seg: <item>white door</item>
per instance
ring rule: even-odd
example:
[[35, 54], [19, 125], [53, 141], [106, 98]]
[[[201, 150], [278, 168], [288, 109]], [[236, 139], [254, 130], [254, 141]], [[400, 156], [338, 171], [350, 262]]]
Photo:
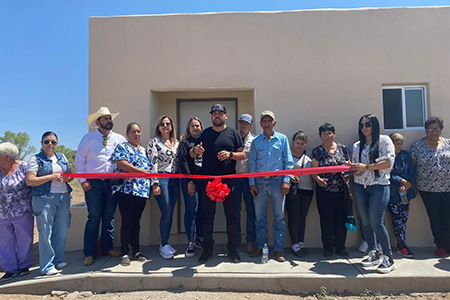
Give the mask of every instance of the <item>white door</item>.
[[[218, 102], [226, 106], [228, 118], [226, 122], [227, 126], [236, 129], [237, 119], [237, 98], [209, 98], [207, 99], [177, 99], [177, 112], [178, 128], [177, 128], [179, 136], [183, 135], [187, 123], [191, 117], [195, 116], [201, 119], [205, 128], [212, 126], [211, 119], [209, 112], [212, 106]], [[216, 206], [216, 213], [214, 227], [214, 232], [226, 232], [226, 221], [224, 213], [223, 204], [219, 202]], [[180, 195], [179, 226], [181, 232], [185, 232], [184, 219], [185, 208], [183, 194]], [[203, 201], [211, 201], [210, 199], [206, 199]]]

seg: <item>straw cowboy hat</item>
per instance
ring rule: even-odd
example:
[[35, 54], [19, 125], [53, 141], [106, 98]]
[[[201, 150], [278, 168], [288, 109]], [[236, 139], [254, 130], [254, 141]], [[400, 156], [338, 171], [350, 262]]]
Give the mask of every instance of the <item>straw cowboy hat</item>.
[[99, 118], [103, 116], [110, 115], [113, 121], [113, 119], [120, 113], [111, 113], [107, 107], [102, 107], [95, 113], [90, 114], [87, 119], [87, 124], [92, 128], [97, 128], [96, 121]]

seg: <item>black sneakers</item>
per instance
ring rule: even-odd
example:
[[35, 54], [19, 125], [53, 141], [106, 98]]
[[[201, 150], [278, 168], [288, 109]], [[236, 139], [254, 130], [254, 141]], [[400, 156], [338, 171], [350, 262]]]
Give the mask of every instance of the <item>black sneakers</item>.
[[382, 260], [381, 264], [378, 266], [377, 271], [377, 272], [385, 274], [390, 272], [396, 269], [396, 265], [395, 264], [392, 256], [389, 256], [383, 255], [381, 256]]
[[368, 257], [361, 262], [361, 265], [365, 267], [376, 266], [378, 266], [381, 262], [382, 261], [378, 250], [372, 250], [368, 253]]

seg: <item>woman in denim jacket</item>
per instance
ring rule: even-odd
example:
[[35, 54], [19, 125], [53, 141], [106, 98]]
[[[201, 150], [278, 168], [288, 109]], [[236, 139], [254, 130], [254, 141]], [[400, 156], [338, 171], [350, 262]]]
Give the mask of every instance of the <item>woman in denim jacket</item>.
[[39, 234], [39, 252], [40, 272], [45, 275], [54, 275], [60, 272], [61, 269], [67, 266], [67, 263], [63, 261], [67, 231], [70, 226], [70, 222], [71, 216], [69, 211], [72, 188], [67, 184], [73, 179], [60, 174], [67, 173], [71, 173], [70, 166], [66, 158], [63, 154], [55, 152], [58, 142], [57, 135], [53, 132], [48, 131], [43, 134], [41, 141], [42, 151], [31, 157], [27, 167], [27, 174], [26, 179], [27, 185], [32, 187], [32, 205]]
[[397, 242], [397, 253], [405, 257], [411, 258], [415, 256], [406, 245], [405, 240], [406, 223], [408, 219], [409, 206], [410, 200], [416, 197], [414, 189], [412, 186], [415, 178], [415, 169], [409, 152], [402, 150], [404, 138], [400, 133], [392, 133], [390, 137], [395, 147], [395, 162], [390, 175], [390, 201], [388, 207], [390, 213]]

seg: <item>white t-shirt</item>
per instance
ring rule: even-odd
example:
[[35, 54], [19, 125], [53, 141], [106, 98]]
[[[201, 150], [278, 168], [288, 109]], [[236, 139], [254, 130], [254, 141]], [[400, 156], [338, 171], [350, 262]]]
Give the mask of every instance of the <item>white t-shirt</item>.
[[[67, 188], [66, 183], [57, 182], [55, 181], [51, 181], [51, 188], [50, 193], [67, 193]], [[38, 164], [35, 156], [33, 155], [30, 159], [27, 166], [27, 172], [37, 172], [38, 170]], [[58, 174], [62, 174], [63, 172], [61, 166], [57, 164], [57, 159], [55, 155], [49, 158], [52, 162], [53, 174], [57, 173]], [[66, 157], [62, 154], [64, 158], [67, 161]]]

